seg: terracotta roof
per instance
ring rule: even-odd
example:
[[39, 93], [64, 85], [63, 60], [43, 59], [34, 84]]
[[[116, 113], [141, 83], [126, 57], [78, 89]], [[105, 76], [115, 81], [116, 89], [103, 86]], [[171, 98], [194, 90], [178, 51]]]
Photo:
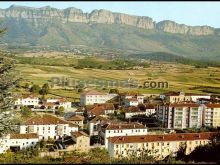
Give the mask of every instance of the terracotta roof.
[[139, 112], [141, 110], [137, 107], [133, 106], [128, 106], [130, 107], [127, 107], [123, 110], [126, 112]]
[[137, 101], [137, 102], [139, 101], [135, 98], [129, 98], [126, 100], [131, 101]]
[[133, 122], [135, 123], [118, 123], [112, 124], [112, 123], [107, 126], [106, 129], [107, 130], [111, 130], [126, 129], [140, 129], [147, 128], [145, 126], [139, 123]]
[[35, 133], [28, 133], [26, 134], [12, 134], [10, 135], [10, 139], [38, 139], [38, 135]]
[[216, 133], [207, 132], [205, 133], [182, 133], [174, 134], [156, 135], [150, 135], [132, 136], [127, 136], [113, 137], [109, 138], [111, 143], [117, 144], [124, 143], [137, 143], [152, 142], [169, 141], [179, 141], [196, 140], [204, 140], [208, 139], [213, 135]]
[[205, 104], [206, 107], [211, 108], [220, 108], [220, 104]]
[[71, 135], [75, 137], [85, 136], [89, 137], [89, 135], [84, 132], [80, 131], [78, 132], [71, 132]]
[[110, 122], [110, 120], [104, 117], [100, 116], [97, 116], [91, 120], [90, 119], [90, 123], [95, 123], [100, 120], [103, 122]]
[[199, 104], [193, 103], [173, 103], [171, 104], [167, 104], [171, 107], [199, 107]]
[[46, 114], [47, 115], [41, 115], [43, 116], [39, 115], [35, 116], [27, 120], [24, 124], [27, 125], [45, 125], [60, 124], [68, 124], [70, 123], [66, 121], [54, 116]]
[[145, 108], [148, 109], [155, 109], [155, 105], [151, 104], [144, 104]]
[[78, 127], [78, 125], [74, 124], [69, 122], [69, 127]]
[[75, 116], [71, 116], [71, 117], [66, 120], [68, 121], [80, 121], [84, 120], [84, 117], [79, 115], [73, 115]]
[[87, 91], [81, 94], [82, 95], [107, 95], [105, 94], [97, 91], [91, 90], [89, 91]]
[[107, 103], [103, 104], [99, 104], [95, 105], [91, 108], [86, 111], [89, 112], [96, 116], [100, 115], [104, 115], [105, 114], [105, 110], [115, 110], [114, 105], [111, 103]]

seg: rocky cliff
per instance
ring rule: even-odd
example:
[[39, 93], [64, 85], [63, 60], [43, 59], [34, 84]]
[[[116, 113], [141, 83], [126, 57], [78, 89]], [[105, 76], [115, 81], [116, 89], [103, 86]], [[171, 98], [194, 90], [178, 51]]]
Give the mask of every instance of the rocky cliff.
[[166, 20], [166, 21], [157, 22], [159, 23], [154, 22], [152, 18], [144, 16], [135, 16], [126, 14], [118, 13], [114, 13], [110, 11], [104, 10], [94, 10], [90, 13], [85, 13], [81, 10], [72, 7], [64, 9], [60, 9], [52, 8], [48, 6], [40, 8], [35, 8], [19, 6], [13, 5], [6, 9], [0, 9], [0, 18], [13, 18], [18, 20], [22, 18], [28, 20], [36, 26], [38, 26], [39, 22], [50, 21], [54, 20], [54, 19], [62, 21], [64, 23], [68, 22], [91, 23], [115, 24], [123, 24], [133, 26], [140, 28], [149, 29], [171, 33], [183, 34], [198, 35], [211, 35], [215, 34], [219, 35], [218, 31], [220, 31], [208, 26], [188, 26], [183, 24], [179, 24], [175, 22]]

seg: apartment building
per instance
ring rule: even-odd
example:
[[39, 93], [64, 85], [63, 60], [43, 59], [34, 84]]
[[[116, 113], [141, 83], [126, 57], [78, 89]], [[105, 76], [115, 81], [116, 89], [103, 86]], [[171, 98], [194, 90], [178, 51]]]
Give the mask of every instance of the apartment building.
[[147, 127], [143, 125], [140, 123], [135, 122], [133, 123], [108, 123], [100, 127], [99, 131], [99, 135], [101, 136], [107, 150], [108, 146], [108, 138], [111, 137], [124, 136], [141, 135], [147, 135], [148, 131]]
[[207, 103], [209, 104], [204, 104], [203, 107], [203, 111], [202, 124], [205, 126], [217, 127], [220, 126], [220, 104], [213, 104]]
[[128, 157], [132, 155], [138, 156], [138, 157], [142, 155], [146, 150], [150, 150], [151, 152], [150, 154], [158, 159], [162, 159], [169, 155], [170, 154], [175, 154], [178, 150], [180, 146], [186, 144], [186, 154], [188, 154], [192, 152], [195, 148], [196, 147], [200, 145], [204, 145], [208, 143], [210, 138], [214, 133], [207, 132], [209, 133], [190, 133], [172, 134], [156, 135], [124, 136], [114, 137], [108, 138], [108, 149], [110, 157], [116, 158], [123, 157]]
[[179, 103], [170, 103], [158, 106], [157, 115], [158, 118], [161, 122], [162, 120], [163, 127], [171, 129], [175, 129], [194, 128], [200, 128], [202, 125], [202, 112], [203, 108], [198, 104], [194, 103], [188, 103], [183, 102]]
[[100, 104], [106, 103], [107, 101], [112, 99], [118, 95], [116, 94], [109, 94], [103, 93], [96, 91], [90, 90], [92, 91], [89, 91], [85, 92], [80, 95], [80, 104], [83, 106], [87, 105]]
[[29, 133], [25, 134], [10, 134], [4, 137], [0, 138], [0, 154], [4, 153], [8, 150], [17, 151], [31, 147], [35, 146], [39, 140], [39, 138], [37, 134], [35, 133]]
[[210, 95], [202, 94], [185, 93], [183, 92], [174, 92], [170, 91], [172, 92], [168, 92], [166, 93], [160, 94], [160, 98], [165, 101], [171, 103], [183, 102], [188, 101], [197, 102], [197, 100], [202, 98], [209, 99], [210, 99]]
[[72, 123], [59, 118], [51, 115], [38, 115], [29, 119], [22, 124], [20, 126], [20, 132], [21, 134], [30, 133], [37, 133], [40, 139], [46, 139], [44, 140], [53, 139], [57, 139], [61, 138], [66, 135], [69, 135], [70, 137], [71, 132], [77, 132], [78, 130], [78, 125], [76, 125]]

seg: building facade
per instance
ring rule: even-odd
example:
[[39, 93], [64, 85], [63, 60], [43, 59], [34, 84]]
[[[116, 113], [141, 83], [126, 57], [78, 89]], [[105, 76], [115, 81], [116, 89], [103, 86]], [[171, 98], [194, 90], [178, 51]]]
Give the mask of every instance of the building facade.
[[203, 109], [199, 104], [193, 103], [174, 103], [172, 104], [167, 104], [161, 105], [158, 107], [157, 114], [158, 119], [162, 122], [163, 127], [170, 129], [175, 129], [194, 128], [200, 128], [202, 125], [202, 109]]
[[186, 145], [186, 154], [188, 154], [192, 152], [195, 148], [196, 147], [200, 145], [204, 145], [208, 143], [210, 137], [214, 134], [213, 133], [206, 133], [190, 133], [176, 134], [154, 135], [132, 136], [127, 136], [113, 137], [108, 139], [108, 149], [110, 157], [118, 158], [123, 157], [128, 157], [132, 155], [134, 155], [138, 157], [142, 155], [145, 151], [150, 151], [150, 155], [155, 156], [157, 160], [158, 159], [162, 159], [171, 154], [175, 155], [181, 145]]
[[71, 132], [77, 132], [78, 130], [78, 125], [77, 125], [51, 115], [45, 115], [39, 116], [41, 115], [37, 116], [36, 116], [29, 119], [27, 121], [20, 125], [20, 132], [21, 134], [30, 133], [37, 133], [40, 139], [46, 140], [51, 139], [57, 139], [61, 138], [66, 135], [70, 136], [71, 134]]
[[105, 145], [106, 149], [108, 148], [108, 138], [111, 137], [124, 136], [141, 135], [147, 135], [148, 133], [147, 127], [139, 123], [108, 123], [110, 124], [106, 124], [101, 127], [99, 133], [103, 140]]

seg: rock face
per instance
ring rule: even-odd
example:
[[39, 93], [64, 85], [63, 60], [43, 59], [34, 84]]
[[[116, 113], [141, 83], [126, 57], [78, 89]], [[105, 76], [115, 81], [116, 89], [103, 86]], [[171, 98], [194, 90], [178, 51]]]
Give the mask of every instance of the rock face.
[[40, 8], [35, 8], [19, 6], [13, 5], [6, 9], [0, 9], [0, 18], [5, 18], [24, 19], [29, 21], [37, 26], [40, 22], [44, 22], [51, 21], [55, 19], [63, 22], [64, 23], [68, 22], [91, 23], [115, 24], [124, 24], [140, 28], [149, 29], [166, 32], [171, 33], [185, 34], [196, 35], [211, 35], [215, 34], [219, 35], [219, 29], [217, 33], [214, 28], [207, 26], [188, 26], [183, 24], [179, 24], [175, 22], [166, 20], [156, 23], [150, 17], [142, 16], [135, 16], [126, 14], [118, 13], [114, 13], [110, 11], [104, 10], [94, 10], [90, 13], [83, 13], [83, 11], [72, 7], [61, 10], [61, 9], [52, 8], [48, 6]]

